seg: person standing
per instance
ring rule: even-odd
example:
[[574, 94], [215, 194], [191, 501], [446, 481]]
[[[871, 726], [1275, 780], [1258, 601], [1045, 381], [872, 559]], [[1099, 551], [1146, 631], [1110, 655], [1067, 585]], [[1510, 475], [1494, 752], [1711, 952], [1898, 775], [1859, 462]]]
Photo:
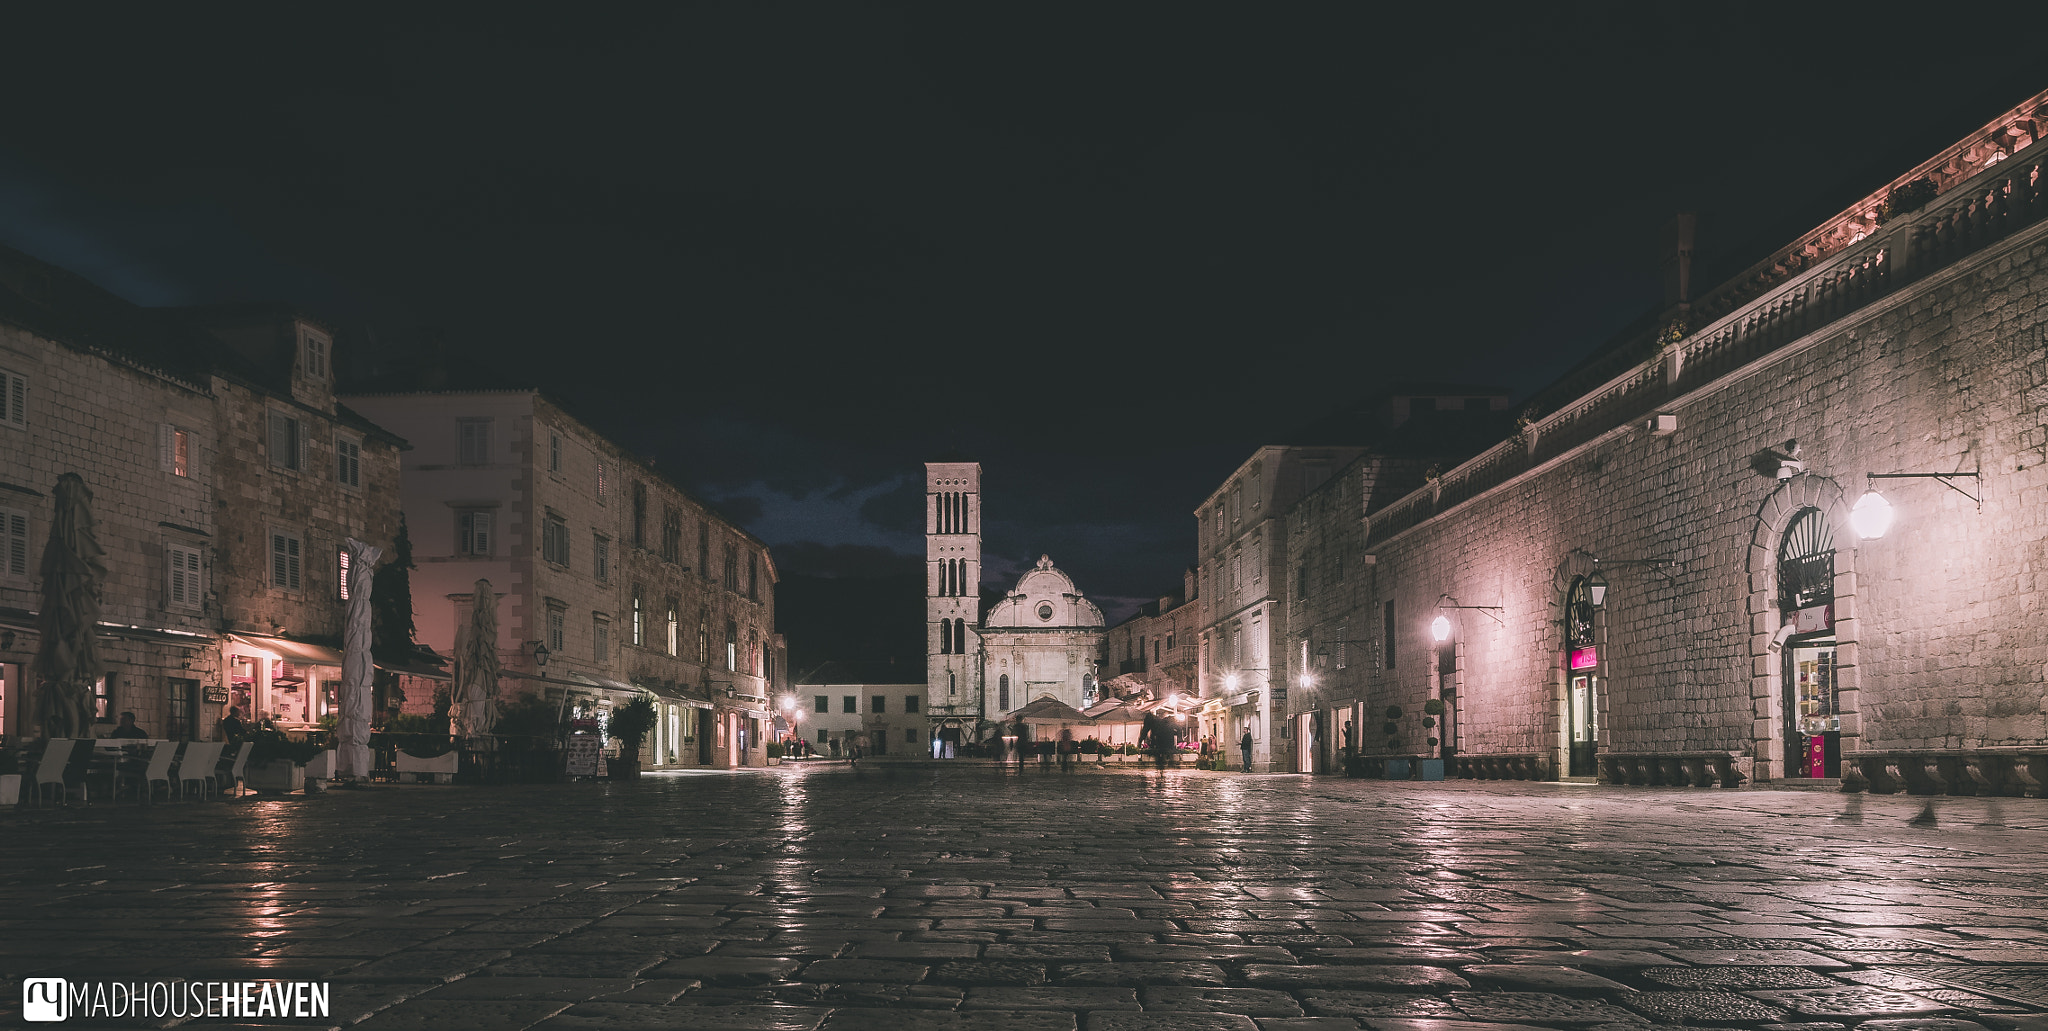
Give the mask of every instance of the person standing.
[[1071, 728], [1062, 726], [1057, 742], [1057, 748], [1061, 772], [1070, 772], [1070, 768], [1074, 754], [1078, 746]]
[[217, 728], [224, 740], [231, 743], [240, 741], [247, 732], [247, 725], [241, 717], [239, 707], [230, 707], [227, 712], [217, 723]]
[[1243, 765], [1243, 772], [1251, 773], [1252, 756], [1254, 741], [1248, 725], [1239, 743], [1242, 755]]

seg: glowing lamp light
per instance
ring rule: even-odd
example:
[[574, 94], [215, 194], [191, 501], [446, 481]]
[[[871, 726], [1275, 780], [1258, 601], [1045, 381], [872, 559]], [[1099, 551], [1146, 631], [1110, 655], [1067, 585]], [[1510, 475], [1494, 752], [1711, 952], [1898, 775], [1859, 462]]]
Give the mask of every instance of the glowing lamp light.
[[1850, 519], [1852, 527], [1860, 539], [1873, 540], [1881, 538], [1888, 530], [1894, 518], [1893, 508], [1879, 492], [1870, 489], [1860, 498], [1851, 510]]
[[1235, 691], [1238, 685], [1238, 676], [1234, 674], [1228, 674], [1224, 677], [1225, 689]]
[[1177, 693], [1168, 694], [1166, 701], [1167, 706], [1171, 708], [1176, 708], [1180, 705], [1181, 696]]
[[1314, 680], [1312, 676], [1307, 673], [1303, 673], [1300, 678], [1300, 686], [1305, 689], [1313, 686]]
[[1445, 642], [1450, 637], [1451, 626], [1450, 622], [1446, 616], [1439, 615], [1432, 622], [1430, 626], [1432, 635], [1436, 642]]

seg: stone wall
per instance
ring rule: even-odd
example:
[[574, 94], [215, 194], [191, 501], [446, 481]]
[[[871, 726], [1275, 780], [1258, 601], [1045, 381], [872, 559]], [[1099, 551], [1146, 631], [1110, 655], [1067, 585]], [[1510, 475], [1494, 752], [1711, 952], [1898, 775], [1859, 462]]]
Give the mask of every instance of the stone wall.
[[[2042, 703], [2048, 636], [2034, 612], [2036, 570], [2048, 555], [2043, 499], [2048, 483], [2048, 436], [2040, 409], [2048, 335], [2041, 310], [2048, 225], [2036, 224], [1669, 401], [1658, 410], [1677, 416], [1677, 432], [1661, 436], [1634, 422], [1607, 431], [1498, 486], [1415, 522], [1407, 513], [1366, 542], [1376, 559], [1372, 589], [1349, 620], [1377, 628], [1379, 604], [1395, 602], [1400, 662], [1370, 690], [1370, 704], [1414, 707], [1438, 691], [1429, 622], [1440, 610], [1454, 625], [1465, 752], [1560, 751], [1563, 696], [1562, 603], [1571, 577], [1599, 568], [1613, 585], [1596, 624], [1608, 691], [1602, 748], [1617, 751], [1721, 750], [1753, 754], [1766, 774], [1781, 764], [1776, 547], [1793, 514], [1810, 505], [1828, 513], [1837, 550], [1834, 625], [1842, 667], [1843, 750], [2040, 744], [2048, 738]], [[1864, 474], [1980, 470], [1980, 507], [1929, 478], [1879, 481], [1899, 520], [1881, 541], [1857, 541], [1847, 511], [1866, 487]], [[1766, 479], [1750, 466], [1753, 454], [1796, 437], [1805, 471], [1789, 480]], [[1427, 488], [1401, 507], [1433, 505]], [[1440, 601], [1500, 611], [1438, 608]]]

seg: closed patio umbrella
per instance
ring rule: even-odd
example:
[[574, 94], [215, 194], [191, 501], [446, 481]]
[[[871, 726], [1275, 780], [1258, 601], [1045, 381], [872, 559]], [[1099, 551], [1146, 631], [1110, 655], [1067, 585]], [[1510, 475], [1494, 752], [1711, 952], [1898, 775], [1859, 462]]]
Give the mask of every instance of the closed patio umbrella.
[[56, 484], [51, 532], [41, 563], [41, 609], [36, 620], [40, 639], [34, 666], [41, 684], [35, 702], [45, 734], [55, 738], [82, 737], [91, 721], [91, 686], [105, 671], [94, 640], [101, 609], [101, 584], [107, 573], [103, 550], [97, 542], [91, 509], [92, 493], [78, 473], [64, 473]]
[[497, 643], [496, 596], [488, 579], [478, 579], [476, 583], [470, 621], [462, 628], [456, 647], [456, 690], [459, 706], [455, 714], [456, 733], [465, 737], [477, 737], [489, 734], [495, 721], [497, 688], [500, 671]]
[[369, 721], [371, 702], [372, 657], [371, 598], [375, 566], [382, 555], [382, 550], [350, 537], [344, 544], [349, 560], [347, 575], [348, 598], [344, 631], [343, 680], [339, 701], [340, 720], [337, 732], [337, 773], [340, 778], [366, 780], [370, 774]]

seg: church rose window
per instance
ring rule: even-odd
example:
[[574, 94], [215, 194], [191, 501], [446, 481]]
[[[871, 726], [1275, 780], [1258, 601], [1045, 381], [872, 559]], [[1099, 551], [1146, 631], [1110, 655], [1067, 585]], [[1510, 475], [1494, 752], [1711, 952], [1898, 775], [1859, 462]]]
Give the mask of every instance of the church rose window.
[[1037, 614], [1041, 621], [1050, 621], [1053, 616], [1053, 607], [1048, 603], [1042, 602], [1037, 608]]

